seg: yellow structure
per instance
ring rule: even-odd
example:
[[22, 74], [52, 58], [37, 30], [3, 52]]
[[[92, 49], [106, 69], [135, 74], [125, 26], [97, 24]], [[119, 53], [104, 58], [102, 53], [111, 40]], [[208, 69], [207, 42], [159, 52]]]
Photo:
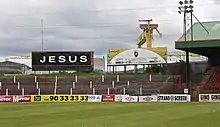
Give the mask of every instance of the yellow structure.
[[142, 48], [141, 47], [145, 42], [146, 44], [146, 48], [149, 49], [147, 48], [152, 48], [153, 34], [153, 33], [155, 29], [160, 36], [161, 38], [162, 34], [159, 32], [158, 28], [158, 24], [151, 24], [152, 19], [150, 20], [138, 20], [141, 22], [145, 22], [144, 24], [140, 24], [140, 27], [143, 31], [140, 36], [139, 36], [137, 40], [137, 44], [138, 48]]

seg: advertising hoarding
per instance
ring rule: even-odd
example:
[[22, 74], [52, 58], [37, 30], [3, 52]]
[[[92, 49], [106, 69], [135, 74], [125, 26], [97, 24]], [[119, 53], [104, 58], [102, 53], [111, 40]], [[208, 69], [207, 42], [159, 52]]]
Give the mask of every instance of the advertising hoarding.
[[32, 70], [35, 71], [51, 71], [70, 70], [74, 70], [79, 69], [83, 70], [84, 69], [89, 71], [90, 69], [92, 72], [94, 63], [93, 58], [93, 52], [32, 52]]
[[[126, 64], [130, 64], [134, 63], [139, 64], [137, 63], [142, 64], [147, 63], [147, 61], [152, 61], [148, 59], [154, 59], [152, 60], [156, 59], [153, 57], [151, 58], [147, 56], [143, 57], [138, 57], [142, 54], [139, 53], [139, 55], [137, 51], [137, 53], [134, 52], [134, 56], [135, 55], [137, 54], [138, 55], [134, 57], [133, 55], [128, 58], [130, 59], [125, 60], [125, 58], [124, 57], [118, 58], [117, 57], [117, 61], [122, 61], [114, 64], [118, 65], [116, 64], [122, 64], [122, 63]], [[154, 48], [149, 48], [145, 50], [151, 51], [157, 54], [162, 57], [164, 61], [167, 61], [167, 47], [152, 47]], [[109, 51], [107, 55], [107, 62], [110, 66], [112, 63], [113, 58], [114, 58], [119, 54], [126, 51], [126, 49], [113, 49], [109, 50]], [[134, 62], [124, 62], [126, 61], [132, 61]]]

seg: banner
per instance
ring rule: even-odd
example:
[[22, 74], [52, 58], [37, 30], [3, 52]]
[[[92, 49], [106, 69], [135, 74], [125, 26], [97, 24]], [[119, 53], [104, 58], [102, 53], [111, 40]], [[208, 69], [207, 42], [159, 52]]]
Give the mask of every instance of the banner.
[[166, 61], [167, 61], [167, 47], [151, 47], [153, 48], [148, 48], [146, 49], [154, 52], [159, 55]]
[[212, 102], [220, 102], [220, 94], [214, 94], [210, 95], [211, 97], [210, 98]]
[[139, 96], [139, 102], [157, 102], [157, 95], [151, 95], [149, 96]]
[[32, 102], [31, 99], [32, 101], [31, 96], [14, 96], [14, 101], [12, 102]]
[[34, 96], [34, 102], [87, 102], [88, 100], [88, 96], [86, 95], [42, 95], [40, 96]]
[[[153, 52], [159, 55], [166, 61], [167, 61], [167, 47], [153, 47], [151, 48], [150, 48], [145, 49]], [[125, 51], [125, 50], [129, 50], [127, 49], [112, 49], [111, 51], [110, 49], [107, 55], [107, 63], [110, 64], [111, 64], [111, 60], [117, 55]], [[144, 58], [139, 58], [139, 60], [135, 60], [135, 61], [139, 61], [141, 60], [142, 62]], [[130, 59], [135, 59], [133, 58], [131, 57]], [[149, 56], [146, 56], [147, 59]], [[134, 58], [136, 59], [138, 58]], [[125, 61], [124, 59], [123, 61]]]
[[190, 102], [191, 100], [191, 96], [186, 94], [158, 94], [158, 98], [157, 98], [159, 102]]
[[199, 94], [199, 102], [220, 102], [220, 94]]
[[115, 95], [102, 95], [102, 102], [115, 102]]
[[109, 51], [107, 55], [107, 63], [108, 63], [117, 55], [122, 52], [126, 50], [127, 49], [113, 49], [109, 50]]
[[13, 96], [0, 96], [0, 103], [3, 102], [13, 102]]
[[138, 102], [138, 96], [122, 95], [115, 95], [115, 102]]
[[122, 102], [138, 102], [138, 96], [129, 96], [125, 97], [125, 95], [122, 99]]
[[102, 102], [102, 95], [88, 95], [88, 102]]
[[123, 98], [129, 97], [129, 95], [115, 95], [115, 102], [122, 102]]

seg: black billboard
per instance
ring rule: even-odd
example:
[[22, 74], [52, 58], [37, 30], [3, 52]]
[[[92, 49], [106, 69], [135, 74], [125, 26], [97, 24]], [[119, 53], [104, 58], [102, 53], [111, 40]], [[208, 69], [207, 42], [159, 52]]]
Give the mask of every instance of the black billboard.
[[35, 71], [57, 71], [74, 70], [93, 70], [93, 52], [32, 52], [32, 70]]

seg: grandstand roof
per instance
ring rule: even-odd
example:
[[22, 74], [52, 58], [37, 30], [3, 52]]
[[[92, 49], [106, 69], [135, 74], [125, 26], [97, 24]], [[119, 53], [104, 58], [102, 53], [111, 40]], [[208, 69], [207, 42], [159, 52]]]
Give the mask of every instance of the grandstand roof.
[[[209, 34], [207, 33], [201, 25], [200, 23], [195, 23], [193, 26], [193, 39], [196, 40], [207, 40], [220, 39], [220, 21], [214, 21], [212, 22], [202, 22], [202, 23], [209, 32]], [[189, 28], [187, 31], [187, 40], [190, 41], [191, 41], [191, 31]], [[184, 41], [184, 34], [177, 40], [180, 41]]]
[[[201, 55], [206, 56], [210, 56], [214, 54], [219, 54], [220, 48], [220, 21], [215, 21], [211, 22], [208, 22], [196, 23], [192, 26], [193, 28], [193, 40], [191, 40], [191, 29], [188, 29], [187, 32], [187, 38], [185, 42], [184, 34], [182, 35], [180, 39], [178, 39], [175, 43], [175, 48], [181, 50], [187, 50], [190, 52]], [[207, 31], [203, 29], [202, 24], [208, 31], [207, 33]]]

